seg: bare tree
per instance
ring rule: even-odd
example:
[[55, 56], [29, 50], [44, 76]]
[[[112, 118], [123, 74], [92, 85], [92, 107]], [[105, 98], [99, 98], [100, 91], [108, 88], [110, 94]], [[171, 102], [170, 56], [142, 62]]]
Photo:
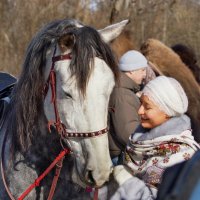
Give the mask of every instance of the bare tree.
[[38, 29], [48, 22], [56, 19], [69, 18], [75, 18], [86, 24], [100, 28], [110, 23], [116, 22], [124, 19], [129, 18], [131, 22], [128, 26], [132, 41], [138, 50], [143, 41], [149, 38], [155, 38], [160, 40], [169, 46], [171, 46], [176, 43], [182, 43], [193, 48], [197, 55], [198, 60], [200, 60], [200, 51], [199, 53], [200, 39], [199, 31], [200, 29], [200, 23], [198, 23], [200, 16], [200, 6], [199, 1], [191, 0], [109, 0], [111, 1], [100, 0], [42, 0], [44, 1], [36, 0], [29, 1], [25, 0], [0, 0], [0, 21], [1, 25], [0, 34], [0, 40], [1, 44], [0, 49], [0, 55], [1, 63], [0, 70], [7, 71], [15, 75], [19, 73], [23, 59], [25, 49], [30, 40]]

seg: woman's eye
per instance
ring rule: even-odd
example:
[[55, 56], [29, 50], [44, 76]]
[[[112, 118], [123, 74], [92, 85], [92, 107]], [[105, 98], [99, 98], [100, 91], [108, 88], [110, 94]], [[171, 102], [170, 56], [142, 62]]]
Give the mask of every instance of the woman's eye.
[[150, 107], [146, 107], [146, 110], [150, 110], [152, 108]]

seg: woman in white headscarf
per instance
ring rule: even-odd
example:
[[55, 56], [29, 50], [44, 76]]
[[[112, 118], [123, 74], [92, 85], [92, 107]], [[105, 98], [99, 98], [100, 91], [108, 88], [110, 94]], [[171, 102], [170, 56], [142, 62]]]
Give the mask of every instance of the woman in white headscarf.
[[160, 183], [163, 172], [168, 167], [186, 160], [190, 159], [192, 156], [200, 147], [194, 140], [192, 133], [189, 117], [185, 113], [188, 107], [188, 99], [181, 85], [175, 79], [164, 76], [159, 76], [147, 84], [142, 91], [141, 101], [141, 105], [138, 111], [138, 113], [141, 119], [141, 124], [129, 138], [129, 142], [127, 146], [124, 160], [124, 164], [134, 177], [127, 180], [117, 191], [112, 198], [113, 200], [122, 199], [130, 200], [139, 199], [156, 199], [157, 188]]

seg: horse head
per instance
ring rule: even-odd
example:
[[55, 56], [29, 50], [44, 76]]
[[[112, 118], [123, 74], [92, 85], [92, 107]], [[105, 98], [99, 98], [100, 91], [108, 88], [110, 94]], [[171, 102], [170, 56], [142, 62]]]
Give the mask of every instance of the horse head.
[[[56, 78], [56, 102], [60, 120], [64, 126], [64, 141], [66, 141], [72, 150], [76, 166], [73, 171], [73, 180], [81, 185], [101, 186], [106, 181], [107, 181], [112, 170], [112, 165], [109, 154], [107, 132], [107, 123], [108, 103], [110, 95], [118, 75], [117, 65], [110, 49], [104, 41], [108, 42], [117, 36], [127, 22], [127, 20], [119, 24], [110, 26], [105, 29], [98, 31], [91, 27], [81, 25], [68, 28], [57, 38], [57, 42], [52, 44], [51, 50], [47, 55], [47, 64], [45, 68], [46, 80], [52, 69], [52, 65]], [[55, 111], [55, 107], [51, 106], [52, 96], [52, 90], [48, 90], [44, 103], [45, 113], [49, 121], [56, 121]], [[52, 57], [56, 59], [52, 64]]]

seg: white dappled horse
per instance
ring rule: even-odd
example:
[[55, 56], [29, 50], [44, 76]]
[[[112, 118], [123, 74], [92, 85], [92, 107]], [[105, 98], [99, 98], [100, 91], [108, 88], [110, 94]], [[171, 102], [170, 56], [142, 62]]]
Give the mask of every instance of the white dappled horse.
[[[34, 36], [27, 49], [22, 71], [18, 81], [11, 95], [11, 102], [7, 108], [7, 112], [1, 125], [1, 159], [2, 161], [0, 187], [0, 199], [18, 198], [51, 163], [63, 148], [67, 148], [71, 150], [71, 154], [66, 156], [62, 164], [63, 165], [59, 179], [55, 190], [54, 199], [84, 199], [85, 194], [76, 184], [83, 186], [100, 187], [108, 180], [112, 169], [112, 163], [109, 154], [107, 131], [107, 117], [109, 97], [118, 75], [117, 64], [108, 45], [104, 42], [108, 42], [119, 35], [127, 23], [127, 20], [121, 22], [107, 27], [97, 32], [93, 27], [85, 26], [81, 23], [75, 20], [59, 20], [48, 24], [44, 27]], [[27, 199], [47, 199], [51, 184], [54, 175], [53, 170], [28, 194]]]

